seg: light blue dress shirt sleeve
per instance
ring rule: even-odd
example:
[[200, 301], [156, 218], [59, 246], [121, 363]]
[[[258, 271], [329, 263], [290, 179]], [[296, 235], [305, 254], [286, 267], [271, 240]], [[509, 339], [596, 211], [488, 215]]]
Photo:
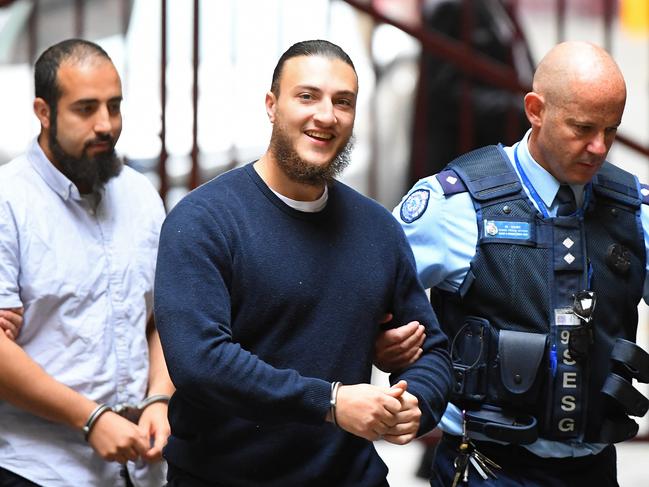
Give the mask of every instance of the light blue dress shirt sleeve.
[[[464, 279], [476, 250], [478, 231], [474, 208], [469, 193], [462, 193], [446, 198], [441, 186], [435, 177], [431, 176], [418, 182], [393, 211], [393, 215], [399, 220], [413, 250], [420, 279], [425, 288], [437, 287], [447, 291], [456, 291]], [[410, 194], [418, 190], [424, 190], [430, 192], [426, 208], [420, 216], [409, 224], [401, 218], [401, 207]]]

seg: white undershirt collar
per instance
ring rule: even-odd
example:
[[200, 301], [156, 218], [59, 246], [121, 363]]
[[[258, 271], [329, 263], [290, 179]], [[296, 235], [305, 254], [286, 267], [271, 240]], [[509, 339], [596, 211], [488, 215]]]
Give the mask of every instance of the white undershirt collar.
[[271, 189], [271, 191], [287, 205], [299, 211], [313, 213], [321, 211], [326, 205], [328, 198], [328, 188], [326, 184], [323, 193], [317, 200], [311, 201], [300, 201], [289, 198]]

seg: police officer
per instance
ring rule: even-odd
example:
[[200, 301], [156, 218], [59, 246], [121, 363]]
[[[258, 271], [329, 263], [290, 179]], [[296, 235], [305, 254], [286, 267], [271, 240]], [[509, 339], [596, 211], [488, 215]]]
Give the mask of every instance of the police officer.
[[[645, 279], [649, 233], [648, 189], [632, 175], [605, 161], [621, 121], [626, 99], [625, 81], [617, 65], [603, 49], [585, 42], [568, 42], [557, 45], [541, 60], [533, 79], [533, 90], [524, 97], [526, 113], [532, 129], [512, 147], [489, 146], [458, 157], [440, 173], [419, 181], [393, 211], [409, 238], [423, 285], [432, 289], [432, 299], [441, 323], [450, 340], [455, 382], [450, 402], [440, 426], [444, 433], [434, 460], [431, 485], [477, 485], [530, 486], [617, 485], [615, 443], [634, 437], [639, 426], [628, 416], [644, 416], [649, 402], [631, 384], [632, 379], [649, 382], [649, 356], [635, 344], [638, 300], [649, 297]], [[401, 342], [414, 339], [407, 329], [395, 329], [378, 338], [379, 355], [385, 368], [397, 366]]]

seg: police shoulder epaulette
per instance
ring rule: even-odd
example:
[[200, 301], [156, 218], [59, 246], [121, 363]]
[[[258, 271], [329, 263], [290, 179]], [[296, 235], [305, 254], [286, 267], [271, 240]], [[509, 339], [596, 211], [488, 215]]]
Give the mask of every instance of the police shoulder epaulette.
[[519, 179], [502, 147], [493, 145], [480, 148], [460, 156], [449, 164], [449, 169], [453, 169], [471, 194], [474, 200], [481, 201], [488, 201], [512, 195], [522, 191], [522, 186]]
[[467, 191], [467, 189], [463, 182], [454, 170], [448, 169], [450, 170], [445, 170], [439, 173], [435, 176], [441, 186], [445, 196], [449, 196]]

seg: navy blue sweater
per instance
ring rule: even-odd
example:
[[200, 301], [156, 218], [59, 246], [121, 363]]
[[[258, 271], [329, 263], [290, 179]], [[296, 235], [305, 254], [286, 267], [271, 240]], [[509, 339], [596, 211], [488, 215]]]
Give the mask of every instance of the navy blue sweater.
[[413, 256], [399, 224], [386, 209], [337, 181], [330, 185], [327, 206], [319, 213], [305, 213], [292, 209], [275, 196], [250, 165], [229, 172], [191, 192], [169, 214], [162, 229], [155, 282], [155, 316], [170, 374], [177, 389], [169, 406], [172, 435], [164, 453], [170, 463], [214, 485], [237, 486], [373, 486], [381, 483], [388, 471], [370, 442], [345, 432], [326, 422], [332, 380], [351, 385], [370, 381], [373, 346], [384, 313], [393, 312], [395, 326], [417, 319], [428, 328], [422, 359], [390, 380], [407, 379], [410, 392], [418, 397], [423, 415], [421, 433], [432, 428], [442, 416], [450, 383], [450, 363], [446, 350], [447, 344], [416, 275]]

